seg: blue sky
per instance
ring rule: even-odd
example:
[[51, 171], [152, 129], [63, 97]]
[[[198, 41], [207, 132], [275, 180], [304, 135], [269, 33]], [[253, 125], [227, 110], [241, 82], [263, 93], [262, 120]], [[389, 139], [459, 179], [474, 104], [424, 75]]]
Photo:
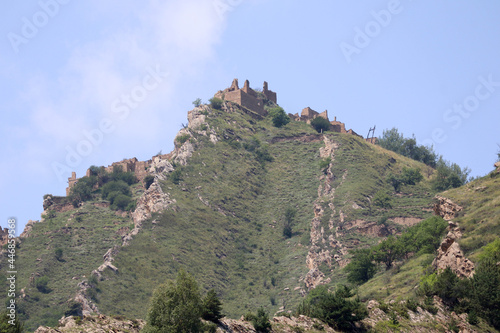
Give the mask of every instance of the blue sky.
[[269, 81], [269, 88], [278, 93], [278, 103], [288, 112], [295, 113], [308, 106], [320, 112], [325, 110], [364, 137], [374, 124], [378, 136], [385, 129], [396, 127], [407, 136], [415, 135], [419, 143], [432, 144], [446, 159], [471, 168], [473, 177], [484, 175], [492, 170], [499, 144], [500, 104], [500, 19], [500, 1], [477, 2], [458, 0], [431, 1], [403, 0], [354, 2], [325, 0], [310, 1], [230, 0], [118, 0], [100, 1], [43, 0], [13, 2], [0, 13], [0, 111], [1, 141], [0, 184], [1, 191], [0, 225], [5, 228], [9, 217], [17, 217], [20, 232], [29, 219], [40, 219], [43, 194], [64, 195], [70, 170], [82, 176], [90, 165], [107, 165], [131, 156], [145, 161], [160, 151], [171, 152], [175, 135], [186, 119], [196, 97], [206, 101], [218, 90], [228, 87], [233, 78], [249, 79], [252, 87], [261, 88], [264, 80]]

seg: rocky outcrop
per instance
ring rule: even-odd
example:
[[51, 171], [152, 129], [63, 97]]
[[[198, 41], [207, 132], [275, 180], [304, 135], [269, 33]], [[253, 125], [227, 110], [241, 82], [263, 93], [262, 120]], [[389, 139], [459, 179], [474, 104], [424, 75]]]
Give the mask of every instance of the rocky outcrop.
[[[306, 260], [306, 264], [309, 270], [304, 278], [304, 282], [307, 289], [310, 290], [321, 284], [325, 284], [331, 282], [330, 278], [325, 278], [325, 274], [318, 269], [322, 264], [331, 269], [335, 263], [343, 268], [348, 262], [344, 258], [348, 251], [336, 237], [336, 229], [334, 229], [334, 216], [337, 212], [333, 203], [335, 196], [335, 188], [332, 187], [332, 183], [335, 177], [330, 169], [335, 160], [335, 150], [339, 147], [337, 143], [331, 140], [326, 136], [322, 136], [325, 146], [320, 149], [320, 157], [324, 159], [330, 158], [331, 162], [320, 179], [320, 184], [318, 188], [318, 197], [314, 203], [314, 217], [311, 221], [310, 239], [311, 243]], [[323, 207], [327, 207], [331, 209], [332, 213], [329, 217], [328, 227], [322, 226], [321, 222], [324, 218], [325, 212]], [[343, 223], [341, 211], [339, 214], [341, 223]], [[342, 183], [346, 177], [346, 173], [344, 173]]]
[[34, 333], [89, 333], [102, 332], [131, 333], [139, 333], [145, 325], [144, 320], [132, 320], [122, 319], [119, 317], [111, 317], [103, 315], [95, 315], [91, 316], [84, 316], [83, 318], [70, 316], [60, 319], [57, 329], [43, 326], [40, 326]]
[[81, 304], [82, 304], [82, 314], [86, 316], [89, 316], [94, 313], [98, 314], [100, 313], [95, 303], [86, 296], [86, 294], [87, 290], [92, 287], [85, 281], [81, 281], [78, 285], [79, 290], [74, 298], [75, 301]]
[[442, 217], [444, 219], [448, 221], [453, 219], [459, 211], [463, 210], [463, 207], [460, 206], [455, 203], [449, 199], [439, 196], [435, 196], [436, 202], [433, 209], [435, 214]]
[[459, 277], [464, 278], [472, 277], [474, 273], [474, 263], [464, 256], [457, 241], [457, 240], [461, 238], [462, 234], [457, 224], [449, 221], [448, 232], [437, 251], [437, 255], [433, 262], [433, 266], [438, 270], [438, 272], [450, 267], [453, 272]]
[[495, 169], [496, 167], [496, 172], [500, 172], [500, 161], [499, 161], [495, 163], [494, 164]]

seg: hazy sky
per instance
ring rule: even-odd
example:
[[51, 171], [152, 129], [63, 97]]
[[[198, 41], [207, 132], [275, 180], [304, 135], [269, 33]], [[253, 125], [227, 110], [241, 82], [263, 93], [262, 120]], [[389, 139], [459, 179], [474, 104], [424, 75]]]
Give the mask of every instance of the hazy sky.
[[292, 114], [307, 106], [321, 112], [325, 110], [363, 136], [376, 124], [376, 136], [384, 129], [396, 127], [407, 136], [415, 135], [419, 143], [432, 144], [446, 159], [471, 168], [473, 177], [491, 172], [498, 151], [500, 114], [500, 1], [451, 0], [351, 1], [323, 0], [312, 1], [228, 0], [109, 0], [105, 1], [31, 0], [6, 3], [0, 15], [1, 161], [0, 165], [1, 211], [0, 226], [5, 227], [10, 216], [19, 220], [19, 233], [29, 219], [40, 220], [43, 194], [64, 195], [71, 170], [81, 177], [90, 165], [107, 165], [125, 158], [148, 159], [160, 151], [172, 151], [174, 138], [196, 98], [206, 101], [217, 91], [229, 86], [233, 78], [249, 79], [252, 87], [261, 88], [264, 80], [269, 81], [269, 88], [278, 93], [278, 103]]

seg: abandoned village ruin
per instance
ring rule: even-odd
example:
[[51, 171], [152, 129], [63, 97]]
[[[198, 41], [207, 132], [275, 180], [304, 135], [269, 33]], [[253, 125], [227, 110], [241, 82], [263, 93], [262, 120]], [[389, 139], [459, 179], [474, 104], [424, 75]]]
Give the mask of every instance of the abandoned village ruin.
[[[227, 102], [234, 103], [240, 106], [248, 113], [260, 119], [266, 116], [268, 112], [264, 106], [273, 106], [277, 105], [277, 93], [268, 89], [268, 83], [264, 81], [262, 91], [257, 91], [251, 88], [248, 80], [245, 81], [243, 88], [239, 88], [238, 79], [234, 79], [230, 87], [219, 91], [213, 96]], [[363, 139], [363, 137], [355, 132], [351, 129], [347, 130], [344, 123], [338, 121], [336, 116], [332, 122], [329, 119], [327, 110], [320, 113], [308, 107], [302, 110], [300, 115], [297, 113], [293, 114], [289, 113], [288, 116], [294, 121], [300, 121], [309, 123], [317, 117], [321, 117], [327, 120], [330, 124], [330, 131], [338, 133], [355, 135]], [[111, 173], [115, 168], [119, 168], [124, 172], [133, 172], [140, 182], [148, 175], [148, 170], [154, 162], [152, 160], [144, 161], [139, 161], [135, 158], [125, 159], [119, 162], [115, 162], [105, 168], [106, 172]], [[78, 181], [75, 172], [72, 172], [72, 176], [68, 178], [68, 186], [66, 189], [66, 196], [69, 196], [71, 189]], [[166, 154], [153, 157], [156, 159], [170, 159], [171, 154]], [[366, 138], [367, 142], [374, 143], [377, 138]], [[91, 175], [91, 170], [87, 168], [86, 175], [87, 177]]]

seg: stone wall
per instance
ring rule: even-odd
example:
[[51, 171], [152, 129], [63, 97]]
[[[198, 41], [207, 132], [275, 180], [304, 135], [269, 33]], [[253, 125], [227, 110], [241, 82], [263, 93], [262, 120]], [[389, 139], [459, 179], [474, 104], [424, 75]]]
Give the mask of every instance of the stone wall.
[[274, 103], [277, 103], [277, 97], [276, 93], [268, 89], [268, 85], [266, 81], [264, 83], [262, 95], [251, 88], [248, 80], [245, 80], [244, 87], [240, 89], [238, 84], [238, 80], [234, 79], [230, 87], [222, 91], [218, 91], [214, 96], [214, 97], [235, 103], [252, 111], [264, 117], [267, 113], [264, 108], [266, 101], [266, 99]]
[[[125, 159], [119, 162], [115, 162], [105, 168], [106, 172], [112, 173], [115, 168], [121, 168], [123, 172], [133, 172], [139, 181], [141, 181], [147, 176], [148, 172], [148, 168], [151, 166], [152, 162], [151, 160], [145, 161], [138, 161], [136, 157], [129, 159]], [[72, 187], [77, 183], [78, 179], [75, 172], [72, 172], [72, 176], [68, 180], [68, 186], [66, 189], [66, 196], [68, 196]], [[91, 174], [90, 169], [87, 169], [86, 174], [87, 178]]]
[[0, 228], [0, 246], [3, 246], [8, 243], [9, 229], [7, 228]]

